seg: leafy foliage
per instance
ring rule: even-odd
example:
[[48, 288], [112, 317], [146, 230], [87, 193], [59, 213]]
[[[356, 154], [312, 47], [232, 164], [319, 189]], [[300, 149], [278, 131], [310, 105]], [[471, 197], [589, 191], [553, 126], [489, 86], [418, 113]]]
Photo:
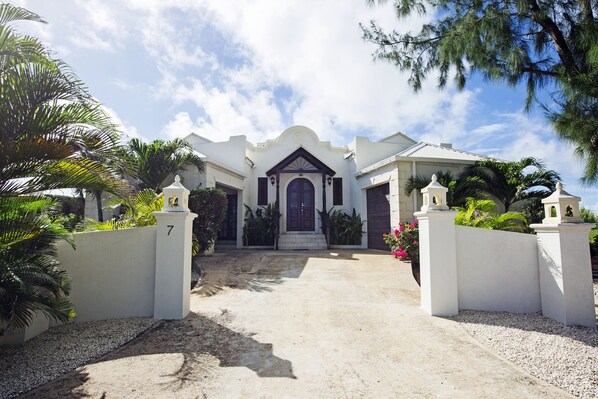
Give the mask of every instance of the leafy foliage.
[[243, 246], [270, 246], [274, 245], [276, 234], [276, 224], [281, 215], [277, 213], [275, 205], [271, 204], [258, 207], [254, 213], [248, 205], [244, 204], [245, 208], [245, 224], [243, 228]]
[[[543, 198], [550, 194], [555, 188], [560, 176], [554, 171], [545, 169], [541, 161], [532, 157], [527, 157], [515, 162], [503, 162], [491, 159], [478, 161], [473, 165], [467, 167], [459, 177], [466, 179], [476, 179], [479, 189], [501, 201], [507, 212], [512, 204], [518, 201], [535, 198]], [[529, 168], [536, 169], [528, 173]]]
[[[66, 296], [70, 290], [69, 281], [65, 272], [59, 270], [55, 254], [54, 242], [59, 239], [65, 239], [73, 245], [72, 237], [59, 221], [52, 218], [47, 210], [60, 205], [47, 198], [30, 196], [22, 197], [3, 198], [0, 203], [0, 322], [3, 322], [6, 328], [16, 328], [28, 326], [35, 316], [35, 311], [40, 311], [49, 318], [65, 322], [75, 315]], [[5, 331], [0, 328], [0, 336]]]
[[[378, 45], [374, 58], [392, 63], [400, 70], [410, 72], [409, 82], [415, 91], [420, 90], [424, 79], [431, 73], [437, 74], [439, 87], [445, 87], [452, 75], [458, 88], [463, 88], [472, 73], [480, 73], [484, 78], [513, 86], [524, 84], [527, 90], [526, 109], [530, 109], [538, 90], [547, 90], [555, 104], [542, 105], [559, 135], [576, 146], [576, 152], [585, 162], [583, 181], [596, 184], [598, 177], [598, 27], [595, 1], [587, 0], [450, 0], [393, 0], [394, 8], [399, 20], [414, 15], [426, 15], [432, 11], [430, 21], [422, 25], [419, 32], [386, 31], [373, 21], [367, 28], [362, 25], [364, 39]], [[383, 0], [367, 0], [370, 4], [387, 2]]]
[[466, 202], [466, 208], [454, 208], [459, 211], [455, 219], [455, 224], [474, 227], [497, 230], [502, 230], [518, 232], [527, 232], [528, 221], [524, 214], [517, 212], [507, 212], [503, 214], [498, 214], [495, 201], [489, 200], [477, 200], [469, 197]]
[[[589, 240], [591, 256], [598, 256], [598, 225], [590, 231]], [[580, 215], [585, 223], [598, 223], [598, 217], [595, 213], [588, 209], [582, 207], [580, 210]]]
[[529, 220], [530, 224], [535, 223], [541, 223], [544, 218], [544, 210], [543, 205], [540, 198], [531, 198], [529, 199], [523, 200], [522, 204], [522, 208], [523, 212]]
[[366, 221], [362, 221], [361, 216], [356, 213], [354, 208], [351, 215], [350, 215], [341, 210], [334, 210], [334, 212], [332, 207], [329, 211], [325, 212], [318, 210], [318, 212], [323, 223], [323, 228], [325, 232], [328, 227], [330, 229], [329, 245], [360, 245], [364, 231], [363, 230], [363, 225]]
[[190, 210], [198, 215], [193, 222], [193, 233], [196, 237], [199, 254], [205, 253], [214, 243], [217, 237], [218, 232], [226, 216], [227, 208], [227, 199], [226, 194], [222, 190], [214, 188], [199, 188], [191, 191], [189, 198], [189, 206]]
[[204, 169], [204, 165], [199, 156], [194, 153], [190, 143], [178, 138], [171, 141], [155, 140], [150, 143], [146, 143], [138, 139], [132, 139], [128, 144], [128, 154], [130, 161], [133, 165], [132, 175], [139, 180], [139, 186], [142, 188], [150, 188], [157, 192], [161, 192], [161, 185], [168, 176], [173, 174], [189, 165], [194, 165], [201, 173]]
[[156, 224], [156, 220], [152, 213], [161, 210], [164, 204], [164, 199], [162, 194], [156, 194], [152, 189], [147, 189], [132, 195], [124, 200], [118, 199], [112, 202], [113, 205], [120, 205], [124, 206], [125, 210], [119, 217], [102, 222], [91, 219], [87, 219], [81, 229], [84, 231], [107, 230], [113, 230], [127, 228], [151, 226]]
[[398, 229], [395, 229], [393, 233], [384, 234], [383, 238], [385, 243], [389, 245], [390, 250], [394, 257], [404, 261], [410, 261], [419, 262], [419, 231], [418, 222], [417, 220], [411, 223], [401, 223]]
[[36, 309], [50, 317], [64, 322], [74, 315], [66, 296], [70, 288], [65, 273], [58, 270], [53, 245], [55, 240], [62, 238], [71, 239], [64, 227], [47, 211], [54, 208], [54, 203], [36, 193], [46, 190], [61, 188], [98, 189], [120, 194], [126, 189], [117, 178], [118, 158], [113, 156], [119, 133], [106, 114], [67, 65], [51, 56], [37, 38], [17, 33], [12, 26], [17, 21], [44, 22], [38, 15], [22, 8], [3, 3], [0, 7], [0, 249], [0, 319], [9, 327], [21, 327], [30, 323]]
[[[479, 198], [483, 197], [482, 187], [483, 183], [479, 178], [474, 176], [468, 177], [455, 177], [450, 170], [444, 171], [440, 170], [435, 173], [437, 180], [441, 185], [448, 188], [447, 197], [447, 204], [449, 207], [456, 206], [463, 206], [468, 197]], [[420, 190], [429, 185], [431, 181], [431, 177], [420, 175], [414, 177], [412, 176], [406, 181], [405, 190], [406, 195], [410, 195], [416, 189]]]

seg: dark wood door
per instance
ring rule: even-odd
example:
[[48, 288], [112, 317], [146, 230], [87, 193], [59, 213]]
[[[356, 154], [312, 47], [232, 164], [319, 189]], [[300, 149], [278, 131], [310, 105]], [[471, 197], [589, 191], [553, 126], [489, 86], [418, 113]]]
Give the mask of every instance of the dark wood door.
[[315, 196], [313, 184], [308, 180], [303, 178], [292, 180], [287, 189], [287, 231], [315, 231]]
[[237, 236], [237, 201], [238, 197], [237, 194], [227, 194], [227, 211], [226, 216], [224, 220], [218, 233], [218, 240], [236, 240]]
[[390, 205], [387, 196], [389, 193], [389, 184], [384, 184], [367, 190], [367, 215], [368, 237], [368, 247], [375, 249], [388, 249], [388, 245], [383, 240], [383, 234], [390, 232]]

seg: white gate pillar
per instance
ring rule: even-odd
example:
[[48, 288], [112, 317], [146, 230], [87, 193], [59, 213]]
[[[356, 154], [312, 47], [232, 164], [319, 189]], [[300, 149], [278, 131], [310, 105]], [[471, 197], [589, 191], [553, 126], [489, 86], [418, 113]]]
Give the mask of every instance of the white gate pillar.
[[154, 308], [154, 319], [182, 319], [188, 315], [190, 308], [191, 262], [192, 238], [192, 223], [197, 215], [188, 209], [188, 199], [189, 191], [180, 182], [178, 174], [173, 184], [163, 189], [164, 205], [161, 212], [152, 212], [157, 221], [156, 258]]
[[454, 220], [458, 212], [450, 211], [446, 203], [446, 193], [448, 189], [439, 184], [434, 174], [431, 183], [425, 188], [421, 190], [423, 195], [423, 205], [420, 212], [413, 213], [418, 218], [419, 230], [421, 302], [421, 306], [428, 314], [436, 316], [450, 316], [458, 314], [458, 287], [456, 253], [456, 236]]
[[579, 216], [579, 204], [580, 198], [573, 196], [562, 190], [562, 185], [559, 181], [556, 191], [548, 197], [542, 200], [545, 210], [545, 217], [541, 224], [534, 224], [530, 226], [536, 230], [538, 237], [540, 288], [543, 315], [567, 325], [580, 325], [596, 329], [596, 321], [590, 257], [588, 241], [589, 233], [594, 224], [585, 224]]

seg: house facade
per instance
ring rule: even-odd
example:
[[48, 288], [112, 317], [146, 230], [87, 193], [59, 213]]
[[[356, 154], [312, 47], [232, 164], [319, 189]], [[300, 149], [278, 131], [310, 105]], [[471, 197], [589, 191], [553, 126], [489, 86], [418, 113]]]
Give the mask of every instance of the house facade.
[[242, 248], [242, 234], [244, 222], [245, 205], [254, 210], [261, 206], [277, 205], [281, 216], [278, 227], [279, 249], [318, 248], [325, 244], [318, 210], [338, 209], [350, 214], [354, 209], [365, 222], [361, 248], [387, 249], [381, 236], [402, 222], [414, 220], [412, 213], [422, 205], [415, 192], [408, 196], [403, 190], [409, 177], [416, 175], [430, 176], [438, 170], [460, 171], [464, 167], [484, 157], [479, 155], [453, 149], [449, 144], [437, 145], [417, 142], [401, 133], [395, 134], [378, 141], [358, 136], [346, 146], [336, 147], [327, 141], [321, 141], [315, 132], [305, 126], [294, 126], [284, 131], [275, 139], [253, 145], [243, 136], [233, 136], [223, 142], [214, 142], [192, 133], [185, 138], [205, 162], [205, 171], [200, 174], [195, 167], [181, 172], [185, 187], [218, 187], [226, 192], [229, 202], [227, 217], [216, 244]]

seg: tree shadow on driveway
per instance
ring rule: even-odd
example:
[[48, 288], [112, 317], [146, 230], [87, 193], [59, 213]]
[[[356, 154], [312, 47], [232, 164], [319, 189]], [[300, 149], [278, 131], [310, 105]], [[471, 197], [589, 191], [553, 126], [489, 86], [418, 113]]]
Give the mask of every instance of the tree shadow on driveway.
[[[225, 309], [220, 316], [208, 317], [192, 312], [183, 320], [162, 322], [158, 326], [119, 349], [101, 358], [94, 363], [109, 362], [126, 358], [133, 359], [139, 366], [144, 362], [172, 362], [160, 368], [164, 371], [151, 376], [150, 384], [160, 391], [172, 392], [184, 389], [190, 384], [201, 388], [203, 380], [211, 377], [219, 367], [246, 367], [262, 378], [286, 378], [295, 379], [292, 363], [273, 354], [272, 344], [260, 342], [253, 338], [255, 334], [236, 331], [226, 326], [230, 321], [230, 316]], [[93, 368], [86, 366], [67, 374], [26, 394], [23, 398], [88, 398], [85, 385], [88, 373], [93, 377]], [[114, 362], [115, 373], [125, 380], [139, 372], [135, 366], [122, 367], [125, 363]], [[170, 355], [180, 355], [175, 358], [170, 357], [156, 358], [147, 355]], [[105, 387], [110, 389], [110, 383]]]
[[309, 258], [304, 254], [287, 253], [268, 251], [251, 252], [243, 251], [230, 251], [232, 252], [217, 253], [212, 256], [202, 257], [198, 259], [201, 269], [201, 280], [192, 292], [193, 295], [206, 296], [212, 296], [217, 294], [225, 288], [229, 288], [259, 292], [272, 292], [272, 286], [282, 284], [286, 278], [299, 278]]
[[[201, 279], [192, 292], [192, 295], [207, 296], [218, 295], [224, 288], [228, 288], [260, 292], [272, 292], [272, 286], [282, 284], [287, 279], [299, 278], [310, 258], [324, 258], [336, 261], [356, 260], [354, 251], [333, 249], [328, 251], [264, 251], [234, 250], [215, 253], [211, 256], [199, 257], [197, 261], [201, 269]], [[366, 254], [372, 252], [366, 250], [360, 252]]]

